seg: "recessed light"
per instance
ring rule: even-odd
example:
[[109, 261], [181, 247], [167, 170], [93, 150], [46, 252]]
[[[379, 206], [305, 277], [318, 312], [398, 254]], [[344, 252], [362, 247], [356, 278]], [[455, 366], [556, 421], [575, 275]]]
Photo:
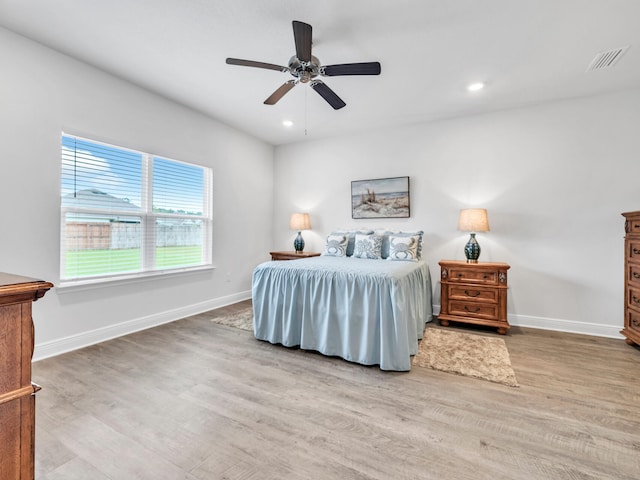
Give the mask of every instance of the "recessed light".
[[290, 127], [293, 126], [293, 122], [289, 120], [284, 120], [283, 122], [282, 120], [282, 125], [286, 127]]
[[470, 84], [467, 86], [467, 90], [470, 92], [475, 92], [483, 89], [485, 85], [485, 84], [481, 82], [478, 82]]

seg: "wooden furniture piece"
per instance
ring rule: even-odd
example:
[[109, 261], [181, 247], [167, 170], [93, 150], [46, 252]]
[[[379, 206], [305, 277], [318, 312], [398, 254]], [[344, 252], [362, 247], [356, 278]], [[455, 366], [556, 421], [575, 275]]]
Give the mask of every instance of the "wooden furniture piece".
[[620, 333], [626, 337], [625, 341], [630, 345], [640, 345], [640, 211], [622, 213], [625, 218], [625, 294], [624, 317], [624, 328]]
[[448, 326], [450, 321], [497, 327], [499, 334], [505, 335], [510, 327], [507, 318], [507, 270], [511, 267], [507, 264], [490, 262], [468, 263], [464, 261], [444, 260], [438, 263], [441, 267], [441, 309], [438, 318], [442, 326]]
[[269, 252], [273, 260], [292, 260], [311, 257], [320, 256], [320, 253], [314, 252], [304, 252], [298, 253], [294, 251], [280, 251], [278, 252]]
[[51, 283], [11, 274], [0, 273], [0, 480], [34, 479], [35, 400], [35, 393], [41, 388], [31, 382], [31, 362], [34, 345], [34, 334], [32, 318], [32, 302], [40, 298], [53, 286]]

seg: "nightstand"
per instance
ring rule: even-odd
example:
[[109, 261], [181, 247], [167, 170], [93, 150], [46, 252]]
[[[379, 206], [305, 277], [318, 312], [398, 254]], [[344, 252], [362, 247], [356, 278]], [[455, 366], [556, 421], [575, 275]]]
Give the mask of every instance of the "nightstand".
[[442, 326], [448, 326], [450, 321], [496, 327], [499, 334], [505, 335], [510, 327], [507, 318], [507, 270], [511, 267], [507, 264], [490, 262], [467, 263], [466, 261], [444, 260], [439, 262], [441, 269], [441, 309], [438, 318]]
[[273, 260], [292, 260], [311, 257], [320, 256], [320, 253], [314, 252], [304, 252], [298, 253], [294, 251], [281, 251], [279, 252], [269, 252]]

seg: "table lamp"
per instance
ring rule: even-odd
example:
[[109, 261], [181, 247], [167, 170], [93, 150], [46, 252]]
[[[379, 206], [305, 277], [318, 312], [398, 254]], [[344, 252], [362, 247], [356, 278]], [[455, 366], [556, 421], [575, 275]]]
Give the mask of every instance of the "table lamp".
[[484, 232], [490, 230], [488, 220], [487, 209], [472, 208], [474, 209], [464, 209], [460, 210], [458, 225], [458, 230], [470, 232], [470, 238], [464, 249], [467, 260], [467, 263], [478, 263], [478, 259], [480, 255], [481, 249], [475, 237], [476, 232]]
[[311, 228], [310, 224], [309, 213], [292, 213], [290, 219], [290, 229], [299, 231], [294, 241], [294, 248], [297, 253], [302, 253], [305, 245], [304, 239], [302, 238], [301, 233], [302, 230], [308, 230]]

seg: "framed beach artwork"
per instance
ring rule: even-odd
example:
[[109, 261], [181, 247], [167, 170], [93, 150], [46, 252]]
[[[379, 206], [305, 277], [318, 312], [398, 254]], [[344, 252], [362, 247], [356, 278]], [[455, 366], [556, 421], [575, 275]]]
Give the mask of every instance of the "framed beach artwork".
[[377, 179], [351, 181], [352, 219], [377, 218], [405, 218], [410, 216], [410, 205], [409, 177], [396, 177]]

